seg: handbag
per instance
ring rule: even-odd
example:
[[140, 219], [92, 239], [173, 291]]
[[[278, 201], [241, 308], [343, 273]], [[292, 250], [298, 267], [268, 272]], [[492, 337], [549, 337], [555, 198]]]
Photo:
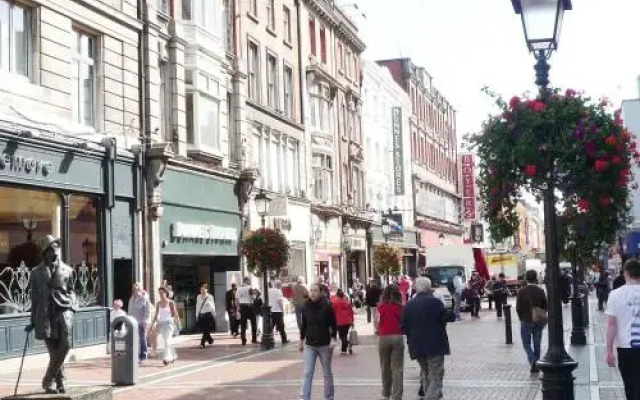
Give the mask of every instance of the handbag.
[[357, 331], [354, 326], [352, 328], [349, 333], [349, 337], [348, 340], [351, 345], [357, 345], [359, 344], [359, 340]]
[[534, 306], [533, 307], [533, 302], [531, 298], [531, 295], [529, 295], [529, 300], [532, 305], [531, 311], [532, 315], [532, 322], [536, 324], [542, 325], [546, 325], [548, 321], [548, 315], [547, 310], [544, 309], [540, 307]]

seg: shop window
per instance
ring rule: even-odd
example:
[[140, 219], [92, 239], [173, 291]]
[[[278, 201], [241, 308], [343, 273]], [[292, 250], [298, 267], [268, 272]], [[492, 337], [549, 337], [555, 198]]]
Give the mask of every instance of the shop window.
[[73, 285], [79, 307], [99, 306], [103, 304], [103, 291], [101, 278], [103, 274], [99, 241], [99, 203], [97, 197], [72, 194], [69, 199], [69, 247], [70, 251], [68, 263], [74, 270]]
[[11, 1], [4, 0], [0, 0], [0, 69], [25, 76], [29, 76], [30, 44], [31, 39], [30, 24], [30, 17], [28, 9]]

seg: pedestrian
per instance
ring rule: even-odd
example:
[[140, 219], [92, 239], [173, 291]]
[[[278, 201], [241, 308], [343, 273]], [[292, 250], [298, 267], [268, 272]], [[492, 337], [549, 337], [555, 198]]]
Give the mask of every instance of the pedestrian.
[[174, 301], [168, 298], [169, 291], [164, 287], [160, 287], [158, 291], [159, 296], [159, 300], [156, 304], [153, 322], [154, 327], [162, 338], [164, 343], [163, 363], [166, 367], [169, 363], [173, 363], [177, 357], [174, 345], [174, 340], [175, 332], [180, 330], [180, 320]]
[[[110, 317], [109, 332], [113, 331], [117, 331], [121, 333], [127, 331], [121, 331], [124, 326], [122, 322], [117, 325], [119, 326], [113, 327], [113, 323], [115, 319], [121, 316], [126, 316], [127, 314], [123, 307], [123, 303], [121, 299], [115, 299], [112, 304], [112, 308], [110, 310], [109, 315]], [[106, 354], [110, 354], [110, 345], [111, 347], [110, 338], [110, 333], [107, 338]]]
[[200, 288], [200, 292], [197, 297], [196, 306], [196, 321], [198, 329], [202, 332], [202, 336], [200, 344], [200, 348], [204, 349], [207, 342], [210, 346], [215, 342], [210, 332], [215, 331], [216, 322], [215, 319], [215, 304], [213, 296], [208, 291], [208, 285], [202, 284]]
[[252, 343], [257, 344], [257, 334], [256, 315], [254, 311], [252, 294], [253, 292], [250, 279], [247, 277], [243, 279], [243, 284], [238, 290], [238, 303], [240, 308], [241, 326], [241, 341], [243, 346], [245, 346], [247, 342], [246, 331], [248, 322], [252, 323], [251, 324]]
[[334, 309], [339, 337], [341, 341], [341, 354], [343, 355], [347, 354], [347, 350], [352, 355], [352, 347], [349, 342], [348, 338], [349, 332], [354, 323], [354, 311], [352, 306], [342, 289], [338, 289], [335, 296], [331, 300]]
[[450, 354], [449, 342], [446, 330], [445, 309], [442, 301], [433, 296], [431, 289], [431, 281], [424, 277], [418, 277], [415, 282], [416, 296], [405, 305], [402, 316], [402, 330], [406, 336], [409, 349], [409, 354], [412, 360], [417, 360], [421, 369], [421, 383], [424, 390], [424, 400], [439, 400], [443, 397], [444, 361], [444, 356]]
[[405, 305], [409, 298], [412, 285], [411, 279], [407, 276], [405, 275], [400, 278], [398, 282], [398, 286], [402, 296], [402, 301]]
[[404, 341], [401, 324], [402, 322], [403, 300], [398, 285], [387, 285], [383, 291], [382, 300], [377, 309], [377, 314], [375, 330], [379, 336], [378, 347], [380, 362], [382, 386], [382, 400], [402, 400], [403, 394], [404, 347]]
[[615, 342], [618, 358], [617, 363], [624, 385], [627, 400], [640, 400], [640, 334], [637, 328], [640, 324], [640, 262], [636, 259], [630, 259], [625, 264], [623, 269], [625, 276], [626, 284], [611, 292], [605, 313], [608, 317], [606, 341], [606, 362], [611, 367], [616, 366], [616, 357], [613, 351]]
[[481, 300], [482, 294], [484, 287], [484, 283], [482, 278], [478, 275], [477, 271], [473, 271], [472, 275], [468, 283], [468, 288], [470, 292], [471, 310], [471, 316], [479, 319], [479, 312], [481, 308]]
[[239, 309], [237, 295], [237, 287], [236, 283], [232, 283], [231, 288], [226, 292], [225, 297], [226, 309], [229, 321], [230, 328], [230, 332], [233, 338], [236, 338], [239, 334], [238, 330], [239, 326]]
[[453, 277], [454, 295], [454, 313], [456, 321], [462, 321], [461, 315], [461, 311], [462, 295], [465, 288], [464, 284], [462, 280], [463, 272], [462, 270], [458, 270], [457, 274]]
[[[261, 336], [262, 332], [263, 322], [263, 300], [261, 296], [261, 292], [257, 289], [252, 289], [252, 305], [254, 314], [256, 318], [257, 326], [257, 336]], [[269, 288], [273, 287], [271, 281], [268, 286]]]
[[497, 280], [497, 276], [493, 275], [489, 281], [485, 284], [485, 293], [487, 294], [487, 298], [489, 306], [489, 310], [492, 310], [492, 304], [494, 301], [494, 285], [496, 284]]
[[500, 273], [497, 279], [493, 285], [493, 294], [496, 310], [497, 318], [501, 320], [503, 312], [503, 307], [507, 302], [509, 292], [507, 283], [505, 277], [505, 273]]
[[319, 357], [323, 371], [324, 379], [324, 400], [334, 400], [334, 388], [332, 368], [332, 354], [336, 342], [337, 330], [336, 317], [331, 304], [321, 291], [320, 284], [316, 283], [309, 288], [309, 298], [303, 311], [299, 347], [299, 351], [304, 353], [304, 369], [301, 395], [299, 400], [310, 400], [316, 361]]
[[612, 289], [614, 290], [619, 288], [620, 287], [625, 285], [626, 283], [625, 273], [624, 269], [625, 268], [621, 269], [619, 274], [614, 280], [612, 285]]
[[304, 284], [304, 279], [301, 275], [297, 280], [297, 283], [293, 287], [293, 294], [292, 299], [294, 308], [295, 308], [297, 326], [299, 331], [301, 328], [301, 324], [302, 312], [307, 301], [309, 296], [307, 287]]
[[571, 293], [571, 278], [569, 275], [567, 270], [562, 270], [562, 273], [560, 277], [560, 294], [561, 300], [566, 307], [568, 304]]
[[317, 281], [320, 286], [322, 294], [324, 295], [326, 299], [330, 299], [331, 291], [329, 287], [325, 282], [325, 280], [324, 276], [319, 276]]
[[540, 352], [542, 334], [546, 321], [547, 300], [544, 290], [537, 285], [537, 272], [534, 270], [528, 270], [525, 274], [526, 285], [518, 291], [516, 302], [516, 309], [520, 322], [522, 343], [526, 353], [528, 361], [531, 367], [530, 372], [535, 373], [539, 372], [536, 362], [540, 359]]
[[381, 291], [379, 287], [373, 278], [369, 278], [369, 284], [365, 288], [365, 301], [367, 309], [367, 322], [371, 324], [373, 315], [375, 315], [375, 310], [378, 304], [381, 295]]
[[[153, 307], [154, 307], [150, 300], [147, 292], [143, 290], [143, 285], [139, 282], [135, 282], [132, 289], [132, 294], [129, 300], [128, 307], [129, 315], [137, 321], [139, 337], [139, 360], [144, 362], [148, 357], [148, 345], [149, 323]], [[152, 336], [156, 332], [151, 332]]]
[[604, 311], [604, 308], [608, 300], [609, 295], [610, 291], [610, 276], [609, 272], [605, 270], [601, 272], [598, 281], [597, 280], [596, 292], [598, 300], [598, 311]]
[[284, 345], [288, 343], [284, 322], [284, 297], [282, 291], [282, 281], [276, 280], [273, 285], [274, 287], [269, 289], [269, 305], [271, 308], [272, 328], [276, 328], [280, 335], [282, 344]]

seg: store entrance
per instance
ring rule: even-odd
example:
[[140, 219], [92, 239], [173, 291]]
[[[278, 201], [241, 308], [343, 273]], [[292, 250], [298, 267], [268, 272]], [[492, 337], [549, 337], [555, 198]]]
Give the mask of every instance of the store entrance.
[[[113, 299], [121, 299], [125, 310], [128, 310], [128, 302], [131, 295], [134, 277], [133, 272], [133, 264], [131, 259], [114, 259], [113, 263], [114, 267], [114, 275], [113, 279], [114, 283]], [[106, 305], [110, 307], [112, 305]]]

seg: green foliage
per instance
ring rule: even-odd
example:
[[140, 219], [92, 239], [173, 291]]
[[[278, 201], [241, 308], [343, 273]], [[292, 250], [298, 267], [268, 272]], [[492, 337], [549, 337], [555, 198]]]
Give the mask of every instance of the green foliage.
[[396, 276], [401, 274], [402, 270], [402, 255], [400, 249], [389, 244], [385, 243], [375, 247], [374, 254], [374, 266], [379, 275], [384, 276]]
[[635, 139], [624, 127], [618, 110], [612, 115], [608, 110], [609, 103], [604, 99], [597, 104], [570, 89], [563, 94], [557, 89], [538, 99], [514, 97], [508, 102], [485, 89], [494, 98], [501, 112], [484, 121], [481, 132], [465, 137], [479, 157], [479, 184], [484, 207], [484, 216], [489, 224], [489, 231], [493, 240], [501, 241], [512, 236], [518, 227], [519, 222], [515, 207], [523, 192], [528, 191], [541, 200], [543, 191], [551, 179], [555, 188], [560, 211], [560, 248], [570, 242], [585, 259], [603, 244], [614, 242], [617, 232], [627, 226], [629, 219], [629, 186], [632, 181], [631, 163], [639, 160]]
[[261, 228], [248, 234], [242, 242], [242, 251], [246, 258], [248, 270], [255, 275], [259, 275], [266, 271], [272, 271], [279, 272], [286, 264], [289, 258], [290, 246], [285, 236], [278, 230], [267, 228]]

